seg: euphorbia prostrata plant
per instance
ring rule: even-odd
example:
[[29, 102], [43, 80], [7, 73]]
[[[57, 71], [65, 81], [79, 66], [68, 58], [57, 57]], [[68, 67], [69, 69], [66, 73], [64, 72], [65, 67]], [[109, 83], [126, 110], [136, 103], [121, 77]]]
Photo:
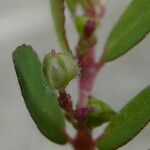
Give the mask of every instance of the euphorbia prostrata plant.
[[[95, 46], [97, 42], [96, 30], [100, 25], [101, 19], [105, 13], [106, 7], [104, 1], [100, 0], [50, 0], [51, 9], [55, 27], [57, 32], [58, 40], [63, 51], [59, 52], [53, 48], [43, 59], [43, 66], [34, 50], [31, 47], [24, 44], [16, 49], [13, 53], [13, 60], [21, 90], [26, 105], [31, 115], [37, 126], [43, 135], [53, 142], [64, 145], [68, 142], [72, 145], [75, 150], [95, 150], [96, 148], [100, 150], [115, 150], [129, 142], [132, 139], [139, 133], [150, 120], [150, 86], [147, 87], [129, 101], [119, 112], [115, 112], [110, 106], [92, 95], [92, 90], [96, 75], [105, 66], [129, 51], [133, 47], [141, 41], [150, 31], [150, 0], [132, 0], [131, 2], [114, 27], [107, 40], [102, 55], [97, 62], [95, 58]], [[71, 50], [65, 32], [65, 16], [64, 12], [65, 8], [69, 9], [71, 15], [79, 36], [79, 40], [74, 52]], [[66, 90], [67, 85], [77, 76], [79, 83], [79, 94], [78, 103], [74, 104], [70, 94]], [[103, 132], [98, 138], [94, 139], [92, 135], [93, 129], [100, 126], [107, 122], [107, 126]], [[71, 123], [76, 130], [76, 136], [72, 138], [65, 127], [65, 120]], [[80, 16], [78, 11], [80, 7]]]

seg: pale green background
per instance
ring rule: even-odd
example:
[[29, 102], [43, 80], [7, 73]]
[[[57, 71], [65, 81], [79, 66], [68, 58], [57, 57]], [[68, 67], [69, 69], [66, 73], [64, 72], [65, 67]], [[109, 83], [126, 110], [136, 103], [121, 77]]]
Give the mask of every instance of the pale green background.
[[[23, 43], [31, 44], [40, 56], [40, 58], [52, 48], [60, 49], [55, 35], [51, 16], [50, 18], [50, 13], [48, 0], [0, 0], [0, 150], [72, 150], [69, 145], [61, 147], [50, 142], [40, 134], [30, 116], [24, 104], [22, 96], [21, 96], [12, 62], [11, 55], [12, 51], [19, 45]], [[147, 36], [147, 38], [134, 48], [129, 53], [115, 61], [105, 66], [101, 73], [97, 78], [95, 87], [93, 92], [95, 96], [102, 99], [111, 104], [114, 109], [118, 110], [137, 93], [149, 84], [150, 84], [150, 36]], [[108, 10], [101, 26], [101, 31], [98, 32], [99, 40], [99, 44], [97, 45], [98, 53], [101, 53], [105, 41], [112, 27], [127, 5], [130, 0], [108, 0], [107, 5]], [[136, 138], [120, 149], [121, 150], [147, 150], [150, 146], [150, 125], [148, 125]], [[72, 48], [74, 47], [77, 41], [77, 35], [72, 28], [70, 24], [70, 18], [67, 13], [67, 24], [69, 37]], [[77, 85], [75, 81], [70, 86], [70, 92], [75, 100], [77, 98]], [[100, 130], [96, 130], [95, 135], [100, 132]], [[69, 125], [69, 129], [73, 134], [73, 131]]]

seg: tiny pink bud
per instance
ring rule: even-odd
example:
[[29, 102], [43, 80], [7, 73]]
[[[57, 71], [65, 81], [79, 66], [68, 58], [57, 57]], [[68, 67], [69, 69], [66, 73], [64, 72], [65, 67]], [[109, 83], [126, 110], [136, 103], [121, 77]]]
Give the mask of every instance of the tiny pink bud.
[[91, 36], [94, 31], [96, 27], [96, 24], [94, 20], [90, 20], [90, 19], [86, 22], [85, 27], [85, 35], [89, 37], [90, 36]]
[[51, 49], [51, 55], [55, 55], [56, 54], [56, 50], [55, 49]]
[[74, 115], [77, 120], [82, 121], [86, 119], [89, 113], [93, 111], [93, 109], [89, 107], [85, 107], [83, 108], [78, 108], [74, 111]]

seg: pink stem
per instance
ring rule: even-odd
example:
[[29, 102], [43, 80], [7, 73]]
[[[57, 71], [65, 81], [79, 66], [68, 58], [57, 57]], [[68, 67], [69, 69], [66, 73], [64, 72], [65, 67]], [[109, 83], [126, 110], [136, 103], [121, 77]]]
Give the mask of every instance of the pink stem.
[[101, 3], [99, 7], [99, 12], [98, 17], [101, 18], [103, 17], [106, 11], [106, 6], [105, 5]]
[[95, 79], [97, 73], [104, 64], [104, 62], [100, 61], [99, 63], [95, 63], [95, 49], [94, 47], [90, 47], [87, 53], [83, 56], [79, 58], [80, 68], [81, 66], [81, 72], [79, 84], [80, 89], [79, 93], [80, 91], [80, 100], [79, 107], [86, 107], [87, 105], [88, 98], [91, 94], [93, 86]]

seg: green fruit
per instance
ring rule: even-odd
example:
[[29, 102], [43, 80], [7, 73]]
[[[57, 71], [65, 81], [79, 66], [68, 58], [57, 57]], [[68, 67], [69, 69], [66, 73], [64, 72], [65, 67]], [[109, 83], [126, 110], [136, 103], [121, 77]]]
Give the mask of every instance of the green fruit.
[[116, 113], [105, 103], [101, 101], [100, 100], [93, 97], [91, 97], [89, 98], [89, 102], [88, 106], [93, 108], [93, 112], [91, 112], [87, 118], [86, 124], [87, 122], [87, 126], [91, 128], [99, 126], [106, 122], [110, 121], [115, 115]]
[[49, 87], [54, 89], [61, 90], [65, 89], [66, 87], [72, 79], [74, 79], [79, 73], [79, 68], [77, 63], [73, 57], [71, 55], [62, 53], [56, 53], [50, 52], [52, 53], [48, 53], [44, 58], [43, 63], [43, 68], [44, 74], [47, 80], [48, 85]]

